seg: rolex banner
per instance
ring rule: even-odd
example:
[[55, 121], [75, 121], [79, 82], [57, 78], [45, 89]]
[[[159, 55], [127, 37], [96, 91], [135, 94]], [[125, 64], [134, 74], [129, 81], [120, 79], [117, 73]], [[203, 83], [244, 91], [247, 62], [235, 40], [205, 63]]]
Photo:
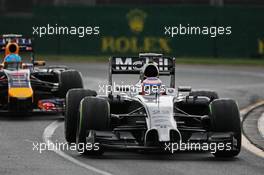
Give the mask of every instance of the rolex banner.
[[[10, 32], [31, 35], [35, 38], [35, 46], [38, 53], [49, 54], [111, 55], [136, 55], [141, 52], [158, 52], [168, 55], [183, 56], [244, 57], [259, 56], [264, 54], [264, 8], [244, 7], [220, 7], [204, 6], [200, 7], [188, 6], [145, 6], [141, 7], [131, 6], [99, 6], [91, 7], [37, 7], [31, 16], [16, 17], [8, 16], [1, 16], [0, 31], [2, 33]], [[4, 25], [8, 22], [9, 25]]]

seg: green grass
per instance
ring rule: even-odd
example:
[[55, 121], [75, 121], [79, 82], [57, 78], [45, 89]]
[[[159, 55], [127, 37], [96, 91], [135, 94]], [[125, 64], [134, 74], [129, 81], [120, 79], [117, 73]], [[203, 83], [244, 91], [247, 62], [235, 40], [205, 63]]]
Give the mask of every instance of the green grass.
[[[180, 58], [176, 58], [176, 63], [179, 64], [187, 64], [214, 65], [223, 65], [242, 66], [259, 66], [264, 67], [264, 58], [220, 58], [200, 57], [178, 57]], [[70, 55], [65, 56], [59, 55], [60, 56], [52, 55], [38, 55], [36, 56], [37, 60], [55, 61], [68, 62], [107, 62], [109, 57], [110, 56], [78, 56]]]

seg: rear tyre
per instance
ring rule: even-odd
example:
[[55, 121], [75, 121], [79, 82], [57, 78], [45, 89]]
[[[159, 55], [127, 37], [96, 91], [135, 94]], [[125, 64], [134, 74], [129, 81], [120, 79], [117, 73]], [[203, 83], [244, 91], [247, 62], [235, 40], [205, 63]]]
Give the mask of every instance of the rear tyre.
[[[92, 145], [92, 149], [87, 149], [81, 150], [82, 152], [79, 151], [80, 153], [88, 155], [102, 155], [104, 151], [102, 147], [101, 148], [100, 143], [96, 142], [96, 136], [94, 130], [101, 131], [105, 131], [109, 130], [110, 126], [110, 107], [108, 102], [106, 99], [94, 97], [86, 97], [81, 101], [80, 106], [80, 114], [78, 119], [77, 134], [77, 143], [83, 145], [88, 145], [86, 144]], [[88, 139], [90, 140], [86, 140], [87, 136], [89, 136]]]
[[96, 96], [97, 94], [95, 91], [82, 89], [72, 89], [70, 90], [69, 90], [66, 96], [65, 118], [65, 137], [67, 142], [71, 143], [75, 143], [76, 141], [77, 119], [79, 114], [79, 106], [80, 102], [84, 97], [91, 96]]
[[218, 150], [214, 153], [212, 154], [216, 157], [233, 157], [238, 155], [240, 151], [241, 147], [241, 128], [240, 115], [238, 107], [235, 101], [230, 99], [218, 99], [210, 103], [210, 113], [209, 115], [211, 123], [211, 131], [214, 132], [233, 132], [236, 143], [237, 144], [233, 145], [231, 150], [225, 150], [227, 149], [222, 150]]
[[211, 100], [210, 101], [216, 100], [214, 99], [219, 99], [219, 98], [218, 94], [214, 91], [210, 91], [200, 90], [198, 91], [194, 91], [190, 92], [190, 94], [188, 95], [193, 96], [202, 96], [207, 97]]
[[83, 88], [83, 84], [82, 77], [80, 73], [80, 72], [73, 70], [68, 70], [61, 72], [61, 74], [59, 76], [59, 85], [58, 96], [61, 98], [65, 98], [67, 93], [70, 89], [77, 88]]

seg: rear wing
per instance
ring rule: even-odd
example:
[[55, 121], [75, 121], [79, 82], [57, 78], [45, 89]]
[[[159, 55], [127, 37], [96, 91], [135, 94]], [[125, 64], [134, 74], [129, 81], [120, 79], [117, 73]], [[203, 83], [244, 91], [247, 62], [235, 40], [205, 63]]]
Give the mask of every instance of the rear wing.
[[25, 37], [21, 35], [13, 34], [9, 34], [5, 35], [1, 35], [0, 38], [0, 52], [6, 51], [5, 50], [6, 45], [10, 42], [14, 42], [18, 44], [19, 48], [19, 51], [22, 52], [33, 52], [33, 39], [28, 37]]
[[146, 64], [150, 62], [155, 62], [157, 65], [159, 69], [160, 75], [170, 75], [174, 73], [174, 58], [168, 57], [156, 57], [152, 58], [144, 57], [111, 57], [110, 60], [111, 73], [114, 74], [139, 74], [141, 70], [142, 67]]
[[112, 85], [112, 75], [115, 74], [140, 74], [141, 71], [144, 65], [151, 62], [157, 63], [156, 64], [159, 70], [159, 75], [162, 76], [171, 76], [171, 78], [170, 87], [174, 88], [175, 86], [175, 58], [173, 57], [165, 57], [161, 55], [159, 56], [149, 56], [129, 57], [110, 57], [109, 62], [109, 85]]

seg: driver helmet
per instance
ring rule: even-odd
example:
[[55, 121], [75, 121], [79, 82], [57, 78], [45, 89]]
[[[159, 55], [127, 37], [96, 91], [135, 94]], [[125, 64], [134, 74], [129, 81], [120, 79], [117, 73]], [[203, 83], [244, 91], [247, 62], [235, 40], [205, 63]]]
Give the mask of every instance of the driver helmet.
[[155, 94], [159, 93], [158, 94], [162, 93], [161, 90], [162, 82], [159, 78], [155, 77], [149, 77], [144, 80], [143, 79], [142, 86], [142, 95], [150, 95]]
[[16, 54], [11, 54], [7, 55], [4, 59], [4, 64], [5, 68], [9, 69], [9, 68], [13, 69], [17, 69], [21, 67], [22, 61], [22, 60], [20, 56]]

